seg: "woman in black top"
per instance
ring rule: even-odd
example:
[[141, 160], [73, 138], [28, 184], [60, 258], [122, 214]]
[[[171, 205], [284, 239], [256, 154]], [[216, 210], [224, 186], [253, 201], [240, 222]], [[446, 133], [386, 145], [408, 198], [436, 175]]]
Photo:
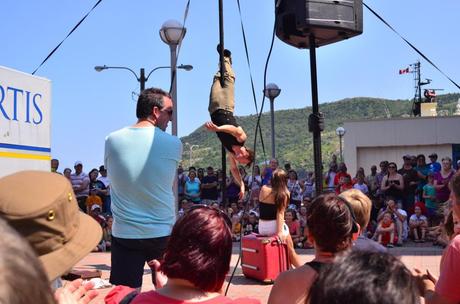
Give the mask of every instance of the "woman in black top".
[[284, 220], [284, 214], [289, 203], [289, 199], [290, 195], [287, 186], [287, 173], [282, 169], [276, 169], [273, 173], [271, 180], [271, 186], [263, 185], [260, 191], [259, 198], [259, 211], [260, 215], [259, 220], [259, 234], [269, 236], [277, 235], [281, 241], [286, 242], [288, 247], [288, 252], [291, 263], [293, 266], [297, 267], [301, 265], [300, 260], [295, 251], [292, 239], [289, 233], [289, 230]]
[[397, 203], [401, 203], [402, 201], [404, 186], [404, 181], [402, 175], [397, 172], [397, 168], [396, 163], [392, 162], [388, 164], [388, 174], [382, 178], [381, 190], [384, 191], [385, 197], [389, 198], [390, 197], [394, 199]]

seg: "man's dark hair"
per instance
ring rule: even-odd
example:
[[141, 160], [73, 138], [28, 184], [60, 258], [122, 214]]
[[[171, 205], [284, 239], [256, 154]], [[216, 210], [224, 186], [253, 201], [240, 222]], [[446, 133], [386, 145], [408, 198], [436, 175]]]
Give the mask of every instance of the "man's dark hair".
[[288, 173], [291, 169], [291, 164], [289, 163], [285, 163], [284, 166], [285, 169]]
[[405, 304], [420, 303], [420, 297], [416, 282], [409, 271], [400, 260], [388, 253], [375, 253], [363, 251], [352, 251], [350, 254], [339, 257], [335, 262], [322, 268], [318, 278], [315, 282], [310, 290], [309, 299], [309, 303], [314, 304], [318, 303], [341, 304], [361, 303], [364, 304], [393, 304], [400, 303]]
[[136, 111], [136, 115], [138, 119], [143, 119], [147, 118], [152, 112], [155, 106], [162, 110], [163, 106], [164, 106], [163, 99], [165, 97], [171, 98], [168, 93], [158, 88], [149, 88], [142, 91], [138, 98]]
[[424, 159], [422, 160], [426, 160], [426, 159], [424, 154], [420, 154], [418, 155], [417, 156], [417, 160], [420, 158]]

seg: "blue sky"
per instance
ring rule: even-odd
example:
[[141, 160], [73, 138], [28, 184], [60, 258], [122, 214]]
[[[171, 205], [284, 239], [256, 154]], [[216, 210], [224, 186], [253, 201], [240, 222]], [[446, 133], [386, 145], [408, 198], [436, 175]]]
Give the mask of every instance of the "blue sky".
[[[132, 1], [104, 0], [36, 74], [52, 80], [52, 156], [61, 159], [61, 168], [72, 167], [75, 160], [82, 160], [86, 171], [103, 163], [104, 138], [109, 132], [135, 123], [135, 103], [131, 92], [138, 92], [139, 85], [133, 75], [126, 71], [110, 70], [97, 73], [93, 67], [98, 65], [127, 66], [138, 72], [142, 66], [148, 71], [155, 67], [169, 65], [169, 48], [160, 40], [159, 31], [164, 21], [171, 19], [182, 21], [186, 0], [153, 1], [141, 0]], [[362, 35], [342, 42], [317, 49], [319, 102], [330, 102], [349, 97], [364, 96], [390, 98], [410, 98], [414, 95], [412, 75], [399, 76], [397, 71], [422, 58], [364, 8], [364, 31]], [[97, 0], [45, 0], [35, 1], [3, 0], [0, 12], [0, 65], [31, 73], [45, 57], [94, 4]], [[189, 134], [208, 120], [207, 104], [212, 77], [217, 67], [218, 58], [215, 48], [219, 38], [217, 0], [192, 0], [186, 25], [187, 31], [177, 64], [192, 64], [195, 68], [191, 72], [178, 71], [178, 128], [180, 137]], [[459, 24], [460, 0], [429, 0], [368, 0], [367, 3], [430, 58], [454, 80], [460, 83], [460, 59]], [[276, 39], [268, 71], [268, 82], [276, 82], [283, 91], [276, 101], [275, 109], [300, 108], [311, 105], [308, 51], [293, 48]], [[260, 103], [263, 84], [263, 70], [271, 38], [274, 16], [274, 0], [240, 0], [242, 8], [258, 102]], [[225, 1], [225, 44], [233, 53], [234, 68], [237, 74], [236, 93], [236, 115], [255, 114], [236, 1]], [[445, 89], [445, 93], [459, 90], [422, 59], [422, 76], [433, 80], [432, 87]], [[153, 73], [146, 85], [169, 89], [169, 70], [163, 68]]]

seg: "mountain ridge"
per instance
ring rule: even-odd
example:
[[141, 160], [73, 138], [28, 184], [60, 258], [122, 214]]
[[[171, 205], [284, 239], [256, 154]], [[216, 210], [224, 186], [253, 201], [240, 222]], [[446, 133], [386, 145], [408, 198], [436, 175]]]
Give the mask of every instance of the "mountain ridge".
[[[344, 121], [353, 120], [376, 119], [386, 119], [388, 112], [392, 118], [401, 117], [409, 117], [413, 101], [406, 99], [387, 99], [375, 97], [352, 97], [329, 102], [320, 103], [320, 111], [325, 115], [325, 129], [322, 133], [322, 154], [323, 162], [328, 162], [332, 153], [339, 153], [339, 141], [334, 129], [342, 125]], [[313, 169], [312, 134], [308, 132], [307, 122], [308, 116], [311, 112], [311, 106], [293, 109], [275, 110], [275, 142], [276, 156], [281, 164], [289, 162], [293, 168]], [[188, 135], [181, 138], [184, 145], [183, 158], [183, 166], [187, 168], [190, 164], [190, 159], [194, 167], [206, 167], [210, 165], [216, 168], [221, 168], [221, 146], [217, 137], [213, 132], [209, 132], [202, 126]], [[260, 163], [270, 158], [271, 144], [271, 134], [270, 111], [262, 113], [260, 121], [266, 154], [264, 156], [259, 134], [256, 149], [257, 157], [255, 162]], [[457, 102], [460, 98], [460, 93], [450, 93], [437, 96], [438, 112], [453, 114], [456, 108]], [[247, 146], [254, 148], [254, 133], [258, 115], [252, 114], [244, 116], [236, 116], [237, 121], [248, 135]], [[192, 151], [190, 156], [190, 147], [196, 145]]]

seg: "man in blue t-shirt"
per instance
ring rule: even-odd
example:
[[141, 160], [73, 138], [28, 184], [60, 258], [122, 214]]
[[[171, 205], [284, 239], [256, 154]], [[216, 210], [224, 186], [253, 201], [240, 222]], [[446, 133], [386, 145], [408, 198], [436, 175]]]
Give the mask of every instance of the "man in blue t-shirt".
[[269, 165], [269, 167], [265, 167], [262, 173], [262, 185], [270, 185], [273, 172], [278, 168], [279, 164], [277, 160], [278, 159], [271, 159]]
[[115, 285], [123, 285], [140, 289], [142, 283], [143, 269], [146, 262], [161, 258], [173, 225], [175, 221], [175, 209], [173, 189], [175, 182], [175, 174], [182, 151], [182, 145], [179, 139], [166, 133], [165, 130], [173, 114], [173, 102], [169, 94], [159, 89], [151, 88], [142, 91], [138, 99], [136, 113], [138, 120], [133, 126], [123, 128], [108, 135], [105, 144], [105, 166], [108, 170], [111, 182], [112, 210], [113, 214], [111, 267], [110, 282]]

